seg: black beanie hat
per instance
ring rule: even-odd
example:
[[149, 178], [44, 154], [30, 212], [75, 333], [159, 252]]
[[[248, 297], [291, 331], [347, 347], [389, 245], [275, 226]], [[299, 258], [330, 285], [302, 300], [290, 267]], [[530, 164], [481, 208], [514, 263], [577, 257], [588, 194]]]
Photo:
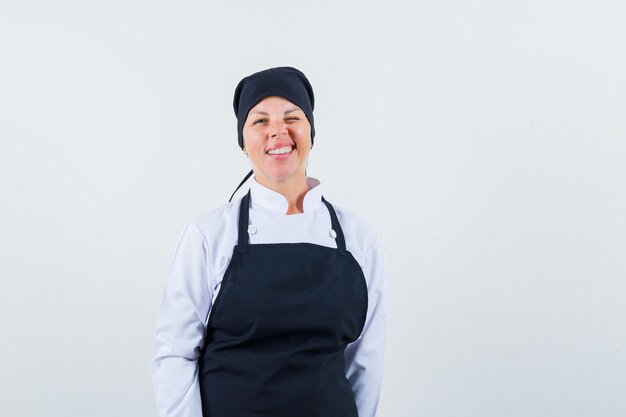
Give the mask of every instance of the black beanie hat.
[[276, 67], [257, 72], [242, 79], [238, 84], [235, 90], [233, 106], [237, 119], [238, 141], [240, 148], [244, 148], [243, 137], [243, 125], [251, 108], [264, 98], [270, 96], [282, 96], [299, 107], [303, 110], [311, 126], [311, 137], [312, 145], [315, 133], [313, 116], [314, 102], [314, 96], [312, 87], [305, 75], [297, 69], [292, 67]]

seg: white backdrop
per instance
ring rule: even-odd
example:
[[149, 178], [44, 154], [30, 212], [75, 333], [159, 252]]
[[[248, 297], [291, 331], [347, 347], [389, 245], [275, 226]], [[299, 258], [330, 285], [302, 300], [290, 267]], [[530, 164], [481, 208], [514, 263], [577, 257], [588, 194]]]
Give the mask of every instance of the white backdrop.
[[316, 137], [307, 172], [323, 181], [327, 199], [364, 217], [380, 235], [387, 254], [390, 290], [390, 315], [385, 374], [380, 411], [381, 417], [609, 417], [626, 415], [626, 123], [626, 55], [624, 51], [626, 6], [621, 1], [357, 1], [333, 2], [275, 1], [0, 1], [0, 330], [0, 415], [9, 417], [156, 416], [149, 368], [156, 315], [177, 236], [186, 221], [225, 202], [250, 166], [237, 145], [232, 96], [237, 81], [250, 73], [274, 66], [293, 65], [308, 75], [316, 95]]

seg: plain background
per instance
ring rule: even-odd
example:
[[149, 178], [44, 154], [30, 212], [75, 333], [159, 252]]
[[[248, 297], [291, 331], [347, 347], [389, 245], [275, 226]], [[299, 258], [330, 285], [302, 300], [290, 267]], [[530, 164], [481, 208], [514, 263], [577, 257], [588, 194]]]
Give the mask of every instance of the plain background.
[[250, 73], [273, 66], [292, 65], [307, 73], [316, 93], [316, 137], [307, 172], [323, 181], [327, 199], [364, 217], [379, 234], [387, 254], [390, 297], [390, 316], [381, 417], [565, 417], [626, 416], [626, 108], [625, 7], [621, 1], [348, 1], [344, 2], [264, 1], [1, 1], [0, 6], [0, 275], [0, 415], [9, 417], [156, 416], [149, 369], [157, 311], [176, 239], [186, 221], [225, 202], [250, 166], [237, 145], [232, 96], [237, 81]]

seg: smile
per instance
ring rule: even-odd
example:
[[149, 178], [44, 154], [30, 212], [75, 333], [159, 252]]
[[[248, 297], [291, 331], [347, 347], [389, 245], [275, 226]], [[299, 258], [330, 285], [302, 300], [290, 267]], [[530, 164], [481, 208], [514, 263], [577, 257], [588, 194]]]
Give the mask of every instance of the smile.
[[289, 153], [293, 151], [293, 146], [286, 146], [284, 147], [272, 150], [267, 151], [267, 154], [274, 155], [280, 155]]

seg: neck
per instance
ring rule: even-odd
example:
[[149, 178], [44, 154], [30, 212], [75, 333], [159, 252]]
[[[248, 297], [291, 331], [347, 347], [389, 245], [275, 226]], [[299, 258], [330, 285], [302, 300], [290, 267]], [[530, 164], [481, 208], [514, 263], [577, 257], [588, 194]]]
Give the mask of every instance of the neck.
[[257, 176], [256, 173], [254, 179], [262, 185], [279, 193], [287, 199], [288, 203], [288, 209], [286, 214], [296, 214], [303, 213], [303, 203], [305, 195], [309, 189], [306, 176], [304, 175], [289, 178], [283, 181], [275, 181], [262, 176]]

